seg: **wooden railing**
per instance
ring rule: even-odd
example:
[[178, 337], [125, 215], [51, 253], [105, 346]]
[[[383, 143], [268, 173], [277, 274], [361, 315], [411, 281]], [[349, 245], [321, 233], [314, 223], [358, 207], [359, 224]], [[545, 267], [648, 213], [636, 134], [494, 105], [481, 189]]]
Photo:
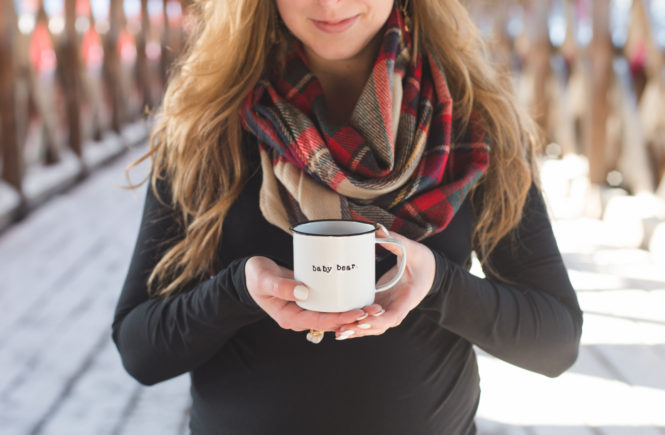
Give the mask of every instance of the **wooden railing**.
[[494, 45], [496, 60], [512, 73], [518, 93], [529, 106], [545, 133], [550, 145], [547, 152], [554, 155], [581, 154], [588, 158], [590, 182], [598, 186], [621, 186], [631, 193], [657, 193], [665, 200], [665, 2], [660, 0], [511, 0], [496, 2], [481, 0], [465, 0], [467, 5]]
[[99, 162], [125, 148], [132, 140], [126, 133], [134, 127], [134, 140], [145, 138], [146, 128], [142, 134], [136, 132], [147, 112], [159, 104], [170, 65], [183, 46], [187, 7], [179, 0], [0, 0], [0, 223], [19, 217], [51, 192], [86, 175]]
[[[84, 177], [101, 158], [108, 136], [121, 135], [159, 103], [170, 64], [183, 46], [187, 15], [186, 0], [0, 0], [0, 224], [21, 215], [48, 194], [49, 186]], [[619, 185], [632, 193], [657, 192], [665, 199], [665, 2], [659, 0], [463, 0], [494, 44], [493, 51], [499, 64], [514, 77], [517, 92], [530, 107], [551, 143], [546, 152], [553, 155], [582, 154], [588, 157], [590, 179], [596, 186]], [[58, 171], [66, 177], [44, 176]], [[47, 181], [37, 183], [40, 176]]]

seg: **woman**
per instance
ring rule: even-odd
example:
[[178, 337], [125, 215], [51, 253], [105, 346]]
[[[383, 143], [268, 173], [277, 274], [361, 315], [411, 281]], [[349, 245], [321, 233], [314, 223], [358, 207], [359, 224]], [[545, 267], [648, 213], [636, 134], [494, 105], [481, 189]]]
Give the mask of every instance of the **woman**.
[[[553, 235], [536, 179], [533, 156], [536, 144], [533, 123], [516, 108], [505, 80], [497, 79], [491, 68], [479, 33], [458, 0], [421, 0], [405, 3], [388, 0], [203, 0], [198, 3], [201, 20], [187, 55], [170, 83], [151, 141], [152, 173], [139, 235], [113, 324], [113, 336], [127, 371], [143, 384], [153, 384], [190, 371], [193, 403], [190, 426], [193, 433], [266, 434], [474, 434], [474, 416], [479, 400], [479, 381], [473, 344], [508, 362], [550, 376], [558, 376], [576, 360], [582, 317]], [[291, 223], [320, 218], [350, 218], [383, 224], [406, 244], [408, 267], [398, 286], [378, 295], [375, 304], [348, 312], [323, 314], [300, 309], [294, 301], [307, 298], [308, 289], [293, 280]], [[477, 278], [468, 272], [472, 249], [477, 252], [488, 278]], [[392, 277], [396, 257], [383, 255], [377, 266], [378, 276]], [[316, 346], [316, 331], [335, 332]]]

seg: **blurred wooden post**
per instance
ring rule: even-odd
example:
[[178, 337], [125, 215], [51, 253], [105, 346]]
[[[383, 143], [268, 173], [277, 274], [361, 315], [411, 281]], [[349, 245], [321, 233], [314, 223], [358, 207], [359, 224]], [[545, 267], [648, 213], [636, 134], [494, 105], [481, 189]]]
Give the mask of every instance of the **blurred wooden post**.
[[111, 102], [111, 127], [115, 132], [120, 132], [123, 124], [126, 119], [126, 98], [122, 84], [122, 68], [118, 44], [119, 37], [123, 22], [123, 0], [111, 0], [110, 4], [109, 29], [105, 37], [104, 50], [104, 65], [105, 77]]
[[566, 29], [566, 34], [563, 42], [560, 51], [571, 71], [579, 54], [575, 34], [576, 29], [575, 16], [575, 5], [574, 0], [566, 0], [564, 4], [565, 9]]
[[508, 4], [486, 6], [491, 9], [492, 15], [494, 19], [493, 26], [493, 44], [495, 55], [500, 71], [500, 76], [509, 78], [512, 71], [512, 64], [513, 46], [510, 35], [508, 33], [508, 28], [510, 8]]
[[[35, 59], [31, 56], [27, 59], [30, 78], [30, 95], [42, 124], [44, 143], [38, 146], [43, 147], [41, 161], [46, 164], [53, 164], [60, 161], [63, 144], [62, 126], [60, 122], [62, 118], [57, 103], [57, 81], [55, 76], [60, 61], [55, 53], [53, 36], [48, 26], [50, 21], [44, 6], [44, 2], [40, 1], [35, 28], [31, 37], [31, 44], [30, 51], [35, 50], [39, 54], [41, 60], [38, 64], [34, 63]], [[55, 55], [55, 62], [52, 64], [41, 59], [45, 54], [47, 56]], [[24, 152], [29, 154], [21, 157], [26, 158], [27, 164], [31, 165], [33, 161], [28, 161], [30, 154], [26, 148]]]
[[136, 38], [136, 45], [137, 53], [136, 68], [137, 82], [142, 93], [143, 99], [142, 105], [144, 109], [152, 108], [154, 104], [152, 93], [150, 71], [148, 64], [147, 54], [146, 49], [148, 36], [150, 32], [150, 19], [148, 7], [148, 0], [141, 0], [141, 23], [140, 30]]
[[[90, 28], [84, 33], [81, 44], [84, 51], [82, 55], [83, 68], [82, 83], [82, 98], [89, 105], [91, 112], [89, 126], [84, 124], [84, 128], [89, 127], [90, 136], [96, 140], [101, 140], [103, 133], [110, 127], [111, 119], [111, 109], [108, 97], [110, 91], [105, 83], [104, 60], [104, 36], [100, 32], [100, 28], [108, 24], [108, 17], [106, 17], [93, 7], [94, 3], [90, 2], [91, 7], [89, 16], [90, 22]], [[105, 11], [108, 15], [111, 7]], [[102, 25], [97, 22], [98, 17]]]
[[591, 87], [589, 120], [586, 144], [587, 155], [589, 162], [589, 175], [591, 183], [599, 185], [606, 182], [605, 148], [607, 138], [606, 125], [608, 114], [608, 95], [612, 73], [612, 44], [609, 23], [609, 12], [610, 0], [593, 0], [593, 38], [590, 44], [590, 55], [592, 79]]
[[14, 50], [16, 40], [15, 35], [17, 27], [17, 18], [13, 6], [12, 0], [0, 0], [0, 157], [2, 161], [2, 178], [20, 192], [22, 187], [22, 181], [24, 169], [18, 139], [16, 112], [16, 101], [14, 93], [14, 86], [16, 78], [16, 62]]
[[547, 95], [546, 85], [551, 75], [550, 59], [552, 53], [552, 49], [549, 37], [548, 14], [551, 7], [551, 0], [538, 0], [530, 3], [532, 10], [533, 17], [529, 30], [530, 47], [528, 57], [528, 69], [533, 81], [531, 109], [536, 120], [543, 130], [549, 136], [547, 129], [547, 121], [549, 117], [549, 103]]
[[76, 20], [76, 0], [65, 0], [65, 26], [64, 33], [59, 45], [59, 56], [58, 65], [61, 70], [61, 80], [63, 85], [68, 127], [69, 146], [74, 153], [80, 157], [82, 153], [81, 120], [81, 88], [82, 84], [81, 69], [81, 62], [77, 31], [75, 26]]
[[183, 27], [185, 21], [184, 19], [187, 9], [192, 6], [193, 0], [180, 0], [180, 15], [177, 17], [170, 15], [172, 11], [170, 10], [169, 5], [174, 0], [163, 0], [164, 10], [164, 26], [162, 38], [161, 64], [161, 68], [163, 83], [166, 85], [171, 68], [174, 62], [183, 49], [185, 38], [185, 33]]
[[162, 77], [162, 82], [166, 84], [168, 76], [168, 69], [170, 64], [171, 56], [172, 56], [169, 50], [169, 41], [172, 30], [169, 24], [168, 7], [168, 0], [163, 0], [163, 10], [164, 28], [161, 40], [160, 72]]
[[633, 14], [628, 40], [630, 45], [627, 49], [636, 51], [641, 48], [646, 56], [645, 72], [646, 80], [644, 91], [640, 97], [640, 110], [641, 126], [644, 134], [648, 155], [648, 169], [652, 175], [653, 186], [658, 186], [665, 175], [665, 117], [663, 117], [662, 108], [665, 103], [665, 61], [664, 54], [655, 39], [654, 23], [644, 0], [633, 0], [632, 14]]
[[639, 100], [644, 92], [648, 76], [649, 64], [652, 63], [654, 53], [650, 52], [650, 47], [652, 38], [649, 21], [643, 0], [633, 0], [630, 9], [630, 15], [625, 46], [623, 48], [623, 54], [628, 60], [630, 64], [636, 93]]
[[652, 28], [652, 23], [649, 17], [649, 12], [645, 4], [644, 0], [633, 0], [633, 7], [632, 12], [634, 15], [635, 26], [641, 26], [646, 47], [647, 63], [646, 65], [648, 78], [663, 80], [663, 69], [665, 66], [665, 61], [664, 54], [658, 45], [655, 40], [655, 33]]
[[[555, 26], [565, 25], [565, 34], [557, 33], [556, 38], [551, 40], [553, 51], [550, 61], [550, 78], [547, 88], [548, 105], [546, 138], [559, 146], [544, 150], [549, 154], [565, 156], [578, 152], [576, 133], [575, 129], [577, 114], [575, 103], [578, 99], [575, 93], [576, 89], [574, 85], [577, 78], [573, 75], [576, 65], [576, 45], [573, 34], [574, 20], [571, 4], [566, 0], [555, 3], [551, 13], [556, 15]], [[560, 26], [554, 29], [558, 32], [562, 30]]]

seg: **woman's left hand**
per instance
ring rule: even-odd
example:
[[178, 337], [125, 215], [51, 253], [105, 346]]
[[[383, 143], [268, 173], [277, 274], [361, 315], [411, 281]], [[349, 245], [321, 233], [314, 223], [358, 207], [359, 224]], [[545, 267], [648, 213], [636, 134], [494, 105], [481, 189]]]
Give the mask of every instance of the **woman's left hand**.
[[[366, 336], [383, 334], [387, 329], [398, 326], [412, 309], [416, 307], [424, 298], [432, 287], [435, 274], [435, 262], [434, 255], [428, 247], [418, 242], [409, 239], [394, 232], [390, 232], [389, 237], [399, 239], [405, 247], [407, 260], [403, 276], [395, 286], [385, 291], [376, 293], [375, 304], [362, 308], [367, 314], [366, 318], [340, 327], [336, 332], [336, 339], [341, 340]], [[396, 265], [381, 277], [377, 285], [387, 282], [398, 272]], [[385, 243], [384, 247], [398, 256], [398, 265], [401, 260], [401, 249], [397, 245]]]

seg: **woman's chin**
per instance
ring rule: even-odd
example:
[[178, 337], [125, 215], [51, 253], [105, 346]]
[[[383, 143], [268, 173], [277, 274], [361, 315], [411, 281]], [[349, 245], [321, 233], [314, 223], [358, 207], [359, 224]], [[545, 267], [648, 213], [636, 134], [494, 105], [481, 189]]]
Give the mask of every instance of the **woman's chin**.
[[315, 47], [311, 47], [311, 51], [320, 58], [329, 61], [342, 61], [351, 59], [355, 57], [361, 52], [363, 48], [362, 46], [356, 47], [346, 43], [340, 43], [338, 44], [329, 44]]

